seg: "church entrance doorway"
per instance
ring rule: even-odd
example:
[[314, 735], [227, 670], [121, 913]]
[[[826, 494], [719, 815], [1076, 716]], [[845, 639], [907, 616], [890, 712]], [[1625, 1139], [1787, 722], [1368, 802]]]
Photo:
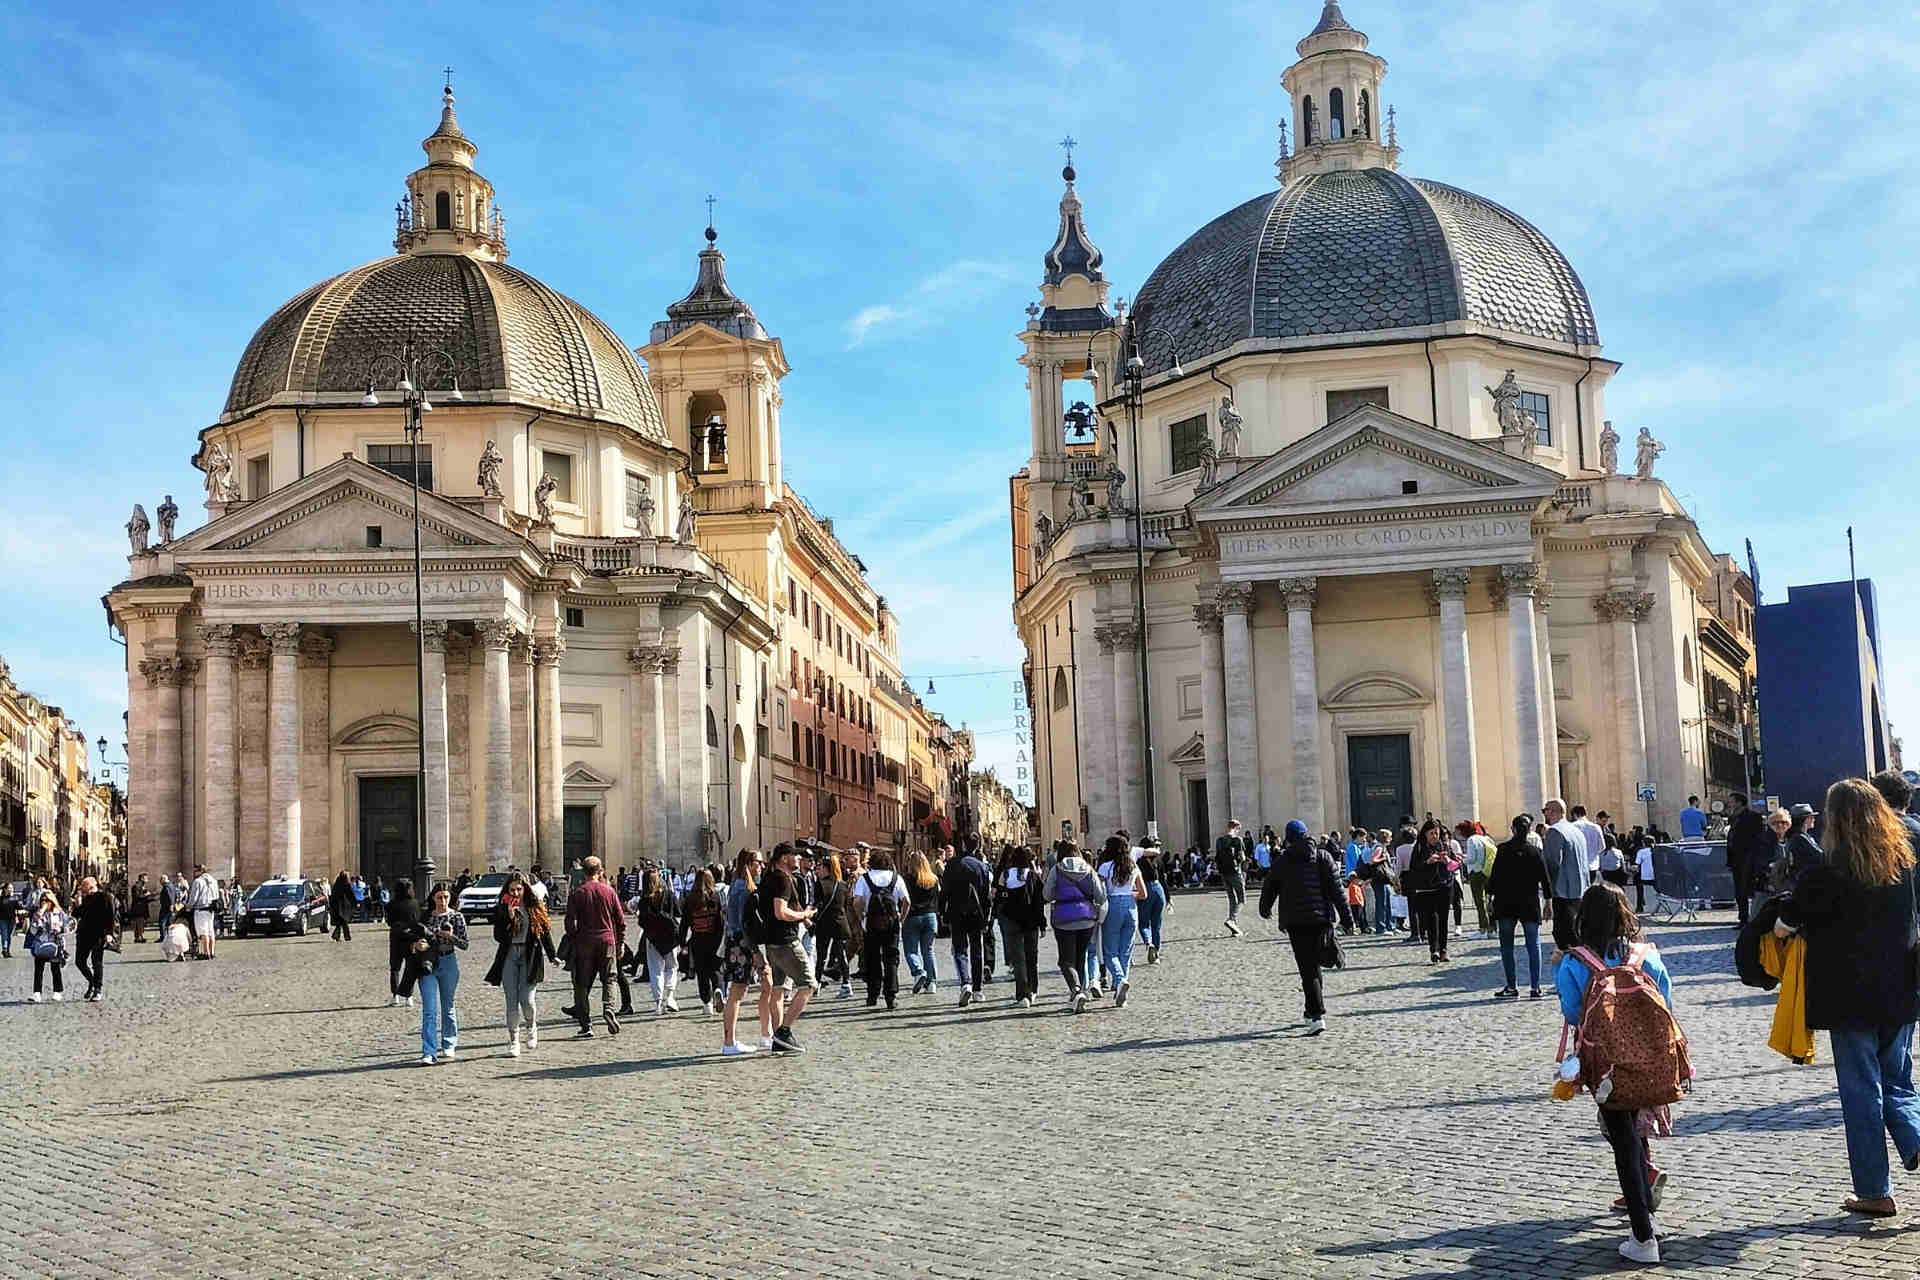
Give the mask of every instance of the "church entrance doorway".
[[571, 868], [579, 861], [593, 854], [592, 839], [592, 807], [585, 805], [566, 805], [563, 811], [563, 849], [566, 868]]
[[1353, 822], [1372, 831], [1395, 827], [1401, 817], [1413, 811], [1413, 786], [1410, 736], [1405, 734], [1353, 736], [1348, 738], [1348, 759], [1350, 786], [1350, 808]]
[[[403, 880], [411, 881], [418, 839], [416, 776], [364, 776], [359, 779], [360, 844], [360, 875], [371, 882], [376, 875], [388, 889]], [[449, 875], [448, 868], [435, 868], [438, 875]]]
[[1189, 843], [1207, 849], [1211, 849], [1211, 816], [1208, 810], [1205, 779], [1188, 779], [1186, 784], [1189, 820]]

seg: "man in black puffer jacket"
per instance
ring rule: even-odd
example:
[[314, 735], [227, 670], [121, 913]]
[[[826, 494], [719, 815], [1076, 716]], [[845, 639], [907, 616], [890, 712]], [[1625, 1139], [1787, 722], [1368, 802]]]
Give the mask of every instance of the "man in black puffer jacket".
[[1300, 974], [1305, 1000], [1305, 1014], [1311, 1025], [1309, 1035], [1319, 1035], [1326, 1029], [1321, 977], [1321, 944], [1335, 916], [1338, 889], [1335, 867], [1331, 856], [1313, 846], [1304, 823], [1295, 819], [1287, 824], [1282, 848], [1273, 855], [1258, 907], [1262, 919], [1272, 918], [1276, 899], [1279, 904], [1279, 923], [1289, 937]]

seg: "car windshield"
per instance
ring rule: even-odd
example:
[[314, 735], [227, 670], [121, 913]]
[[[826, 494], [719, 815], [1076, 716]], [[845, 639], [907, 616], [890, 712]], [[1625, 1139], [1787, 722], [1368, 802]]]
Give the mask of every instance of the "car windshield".
[[256, 889], [250, 900], [254, 902], [267, 903], [296, 901], [303, 895], [303, 889], [300, 884], [265, 884]]
[[468, 891], [480, 889], [499, 889], [506, 883], [509, 877], [509, 873], [501, 872], [489, 872], [480, 876], [468, 886]]

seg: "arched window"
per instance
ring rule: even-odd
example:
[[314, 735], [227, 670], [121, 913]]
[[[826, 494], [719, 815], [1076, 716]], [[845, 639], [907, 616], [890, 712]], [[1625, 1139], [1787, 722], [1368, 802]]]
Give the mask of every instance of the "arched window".
[[1318, 140], [1318, 126], [1316, 110], [1311, 95], [1302, 95], [1301, 121], [1298, 133], [1303, 146], [1310, 145]]
[[1069, 696], [1068, 682], [1063, 670], [1057, 668], [1052, 691], [1052, 710], [1061, 711], [1067, 708]]
[[436, 194], [435, 199], [435, 224], [437, 229], [450, 229], [452, 220], [451, 207], [451, 198], [448, 192], [443, 191]]
[[1328, 95], [1328, 119], [1327, 136], [1329, 140], [1337, 140], [1345, 137], [1344, 112], [1344, 97], [1341, 88], [1332, 88]]
[[737, 725], [734, 731], [733, 750], [735, 763], [745, 763], [747, 756], [746, 744], [743, 730]]
[[721, 742], [716, 719], [711, 708], [706, 709], [706, 738], [708, 747], [716, 750], [720, 748]]
[[703, 391], [692, 394], [687, 401], [689, 446], [695, 472], [724, 470], [727, 464], [726, 401], [720, 392]]
[[1689, 684], [1695, 681], [1693, 656], [1690, 641], [1683, 637], [1682, 652], [1682, 676]]

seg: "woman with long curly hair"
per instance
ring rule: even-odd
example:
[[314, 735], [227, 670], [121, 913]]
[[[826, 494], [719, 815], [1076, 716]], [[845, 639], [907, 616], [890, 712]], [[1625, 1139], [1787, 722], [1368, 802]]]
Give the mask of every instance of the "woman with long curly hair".
[[1780, 903], [1776, 933], [1800, 932], [1805, 940], [1805, 1011], [1808, 1028], [1829, 1030], [1854, 1195], [1843, 1203], [1845, 1211], [1870, 1217], [1895, 1215], [1885, 1141], [1890, 1135], [1905, 1168], [1920, 1169], [1920, 1103], [1913, 1086], [1911, 1048], [1918, 1002], [1913, 961], [1917, 910], [1915, 860], [1906, 827], [1869, 782], [1855, 778], [1834, 783], [1825, 797], [1825, 860], [1810, 864]]
[[907, 914], [902, 926], [902, 944], [907, 968], [914, 980], [910, 994], [935, 991], [937, 982], [934, 944], [938, 927], [937, 903], [940, 879], [923, 851], [913, 850], [906, 855], [903, 877], [909, 900]]
[[509, 1035], [508, 1056], [519, 1057], [523, 1047], [529, 1051], [537, 1046], [537, 988], [545, 976], [548, 962], [558, 960], [551, 935], [551, 921], [543, 901], [532, 893], [528, 882], [518, 870], [510, 873], [494, 913], [493, 932], [499, 949], [484, 981], [502, 988], [505, 1004], [506, 1026]]

